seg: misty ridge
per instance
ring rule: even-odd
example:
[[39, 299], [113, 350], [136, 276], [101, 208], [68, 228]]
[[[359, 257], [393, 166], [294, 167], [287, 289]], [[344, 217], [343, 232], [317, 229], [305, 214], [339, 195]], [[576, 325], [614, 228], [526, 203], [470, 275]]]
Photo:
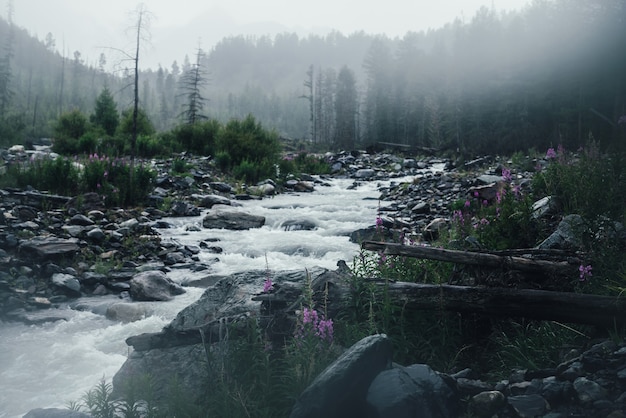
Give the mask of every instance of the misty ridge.
[[[171, 65], [140, 72], [140, 105], [160, 133], [183, 122], [180, 117], [185, 100], [180, 83], [189, 72], [200, 67], [206, 79], [200, 94], [206, 99], [203, 115], [223, 122], [251, 114], [266, 127], [276, 130], [283, 138], [306, 139], [326, 149], [347, 149], [385, 142], [477, 153], [510, 152], [532, 148], [542, 149], [559, 144], [575, 150], [592, 136], [605, 147], [625, 139], [625, 128], [617, 122], [625, 114], [626, 64], [626, 5], [620, 0], [558, 0], [536, 1], [519, 12], [500, 13], [484, 6], [468, 21], [455, 20], [436, 30], [408, 33], [401, 39], [359, 32], [346, 35], [338, 32], [302, 37], [292, 33], [270, 36], [235, 36], [224, 38], [211, 49], [173, 60]], [[85, 62], [80, 51], [61, 52], [52, 33], [42, 40], [31, 37], [28, 32], [0, 18], [0, 97], [3, 103], [0, 142], [4, 144], [51, 135], [53, 122], [61, 113], [76, 109], [87, 114], [93, 112], [96, 98], [105, 86], [111, 91], [121, 112], [132, 105], [131, 66], [104, 51], [96, 63]], [[103, 70], [110, 63], [117, 64], [115, 73]]]

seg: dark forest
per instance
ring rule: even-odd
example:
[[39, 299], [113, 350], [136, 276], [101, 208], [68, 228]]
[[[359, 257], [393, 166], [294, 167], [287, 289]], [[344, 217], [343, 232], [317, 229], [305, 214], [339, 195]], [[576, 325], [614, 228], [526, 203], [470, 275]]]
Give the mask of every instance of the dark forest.
[[[559, 144], [574, 150], [592, 138], [606, 149], [624, 143], [626, 126], [619, 122], [625, 110], [626, 70], [626, 3], [619, 0], [559, 0], [535, 1], [520, 12], [498, 13], [485, 6], [466, 22], [456, 20], [436, 30], [407, 33], [402, 39], [368, 35], [362, 32], [346, 35], [336, 32], [323, 36], [302, 37], [288, 33], [273, 37], [226, 37], [210, 49], [159, 68], [140, 72], [139, 103], [159, 133], [184, 123], [185, 81], [194, 70], [202, 69], [203, 116], [223, 122], [251, 114], [266, 127], [275, 130], [284, 138], [308, 140], [318, 149], [358, 149], [382, 142], [476, 153], [510, 153], [531, 148], [543, 149]], [[80, 51], [60, 51], [52, 33], [40, 41], [12, 23], [0, 18], [0, 144], [7, 145], [52, 136], [54, 123], [61, 114], [75, 109], [87, 114], [93, 113], [96, 99], [106, 86], [111, 91], [120, 113], [133, 105], [132, 72], [123, 61], [115, 62], [117, 72], [104, 71], [109, 51], [104, 50], [97, 63], [85, 62]]]

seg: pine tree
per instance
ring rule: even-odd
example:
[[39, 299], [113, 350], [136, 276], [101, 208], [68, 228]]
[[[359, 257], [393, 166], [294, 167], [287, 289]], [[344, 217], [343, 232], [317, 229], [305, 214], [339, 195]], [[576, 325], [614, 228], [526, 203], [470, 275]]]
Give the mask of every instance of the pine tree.
[[356, 82], [354, 74], [347, 66], [343, 66], [339, 72], [337, 79], [335, 98], [335, 146], [345, 150], [352, 150], [356, 142], [356, 125], [357, 103], [357, 97]]
[[180, 81], [180, 87], [182, 91], [182, 96], [186, 97], [186, 103], [183, 104], [184, 110], [179, 116], [183, 118], [187, 124], [194, 125], [197, 121], [208, 118], [202, 112], [207, 99], [203, 96], [201, 91], [204, 86], [208, 84], [207, 72], [202, 65], [202, 60], [204, 56], [202, 49], [198, 48], [196, 55], [196, 61], [193, 65], [189, 65], [189, 69], [182, 74]]
[[109, 89], [106, 86], [96, 100], [94, 114], [92, 114], [90, 120], [94, 125], [102, 127], [106, 134], [110, 136], [113, 136], [119, 124], [119, 115], [115, 101]]

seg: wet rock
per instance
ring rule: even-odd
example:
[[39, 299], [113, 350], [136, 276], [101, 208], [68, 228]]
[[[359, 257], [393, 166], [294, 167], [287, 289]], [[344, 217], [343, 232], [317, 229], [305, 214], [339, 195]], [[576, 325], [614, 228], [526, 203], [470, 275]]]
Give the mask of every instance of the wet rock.
[[73, 216], [72, 217], [69, 222], [71, 225], [75, 225], [86, 226], [94, 225], [94, 221], [87, 217], [87, 216], [81, 214], [77, 214]]
[[229, 184], [221, 182], [213, 182], [209, 183], [210, 187], [214, 190], [221, 193], [228, 193], [232, 192], [232, 188]]
[[585, 223], [582, 217], [578, 215], [573, 214], [565, 216], [558, 226], [556, 231], [536, 247], [540, 249], [557, 249], [578, 250], [582, 249], [582, 236], [585, 231]]
[[96, 242], [101, 242], [105, 240], [106, 236], [104, 232], [99, 228], [96, 228], [89, 230], [86, 234], [89, 239]]
[[177, 202], [173, 202], [170, 211], [171, 216], [177, 217], [188, 216], [200, 216], [200, 209], [188, 203], [180, 201], [175, 201]]
[[232, 205], [231, 199], [218, 195], [211, 194], [213, 195], [194, 195], [192, 196], [200, 201], [199, 206], [207, 208], [211, 208], [215, 205]]
[[485, 391], [473, 396], [470, 400], [468, 409], [471, 414], [479, 418], [490, 418], [504, 407], [506, 403], [506, 399], [503, 393], [499, 391]]
[[442, 378], [427, 365], [417, 364], [406, 367], [395, 367], [389, 370], [385, 370], [378, 374], [370, 386], [367, 395], [367, 402], [371, 417], [386, 418], [411, 418], [417, 416], [423, 418], [455, 418], [459, 416], [459, 407], [458, 398], [455, 392]]
[[265, 217], [250, 214], [229, 206], [221, 205], [215, 205], [207, 215], [203, 219], [203, 228], [220, 229], [243, 230], [262, 227], [265, 223]]
[[304, 219], [302, 220], [287, 220], [281, 224], [281, 228], [286, 231], [314, 230], [318, 227], [315, 222], [311, 220]]
[[536, 395], [530, 395], [510, 396], [507, 400], [519, 418], [533, 418], [542, 416], [551, 408], [543, 397], [535, 394]]
[[392, 345], [390, 341], [384, 333], [364, 338], [352, 346], [320, 374], [298, 398], [290, 414], [290, 418], [312, 418], [316, 417], [339, 418], [350, 416], [366, 416], [365, 398], [371, 383], [380, 372], [388, 368], [391, 362]]
[[79, 280], [74, 276], [69, 274], [61, 273], [57, 273], [52, 276], [52, 283], [56, 286], [60, 288], [69, 295], [78, 297], [81, 293], [81, 288]]
[[37, 237], [21, 242], [19, 246], [19, 252], [23, 254], [30, 254], [42, 259], [71, 258], [78, 252], [79, 248], [77, 239], [73, 238], [65, 239], [52, 236], [46, 237]]
[[370, 168], [366, 169], [360, 169], [353, 175], [358, 179], [368, 179], [376, 176], [376, 171], [373, 169], [368, 169]]
[[143, 319], [150, 315], [150, 310], [144, 305], [137, 303], [116, 303], [107, 307], [106, 312], [106, 317], [109, 319], [122, 322], [132, 322]]
[[130, 294], [133, 299], [139, 301], [166, 301], [170, 300], [175, 296], [185, 293], [185, 290], [170, 279], [160, 270], [155, 270], [138, 273], [130, 280]]
[[597, 383], [584, 377], [579, 377], [573, 382], [573, 386], [577, 394], [579, 400], [583, 403], [588, 403], [605, 399], [607, 395], [606, 390]]

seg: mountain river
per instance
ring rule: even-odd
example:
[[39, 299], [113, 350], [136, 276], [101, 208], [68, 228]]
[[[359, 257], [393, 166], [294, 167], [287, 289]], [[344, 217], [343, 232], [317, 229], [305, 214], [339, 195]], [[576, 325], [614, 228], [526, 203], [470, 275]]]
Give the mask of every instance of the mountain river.
[[[189, 224], [201, 225], [203, 217], [167, 218], [174, 228], [160, 230], [163, 241], [174, 240], [180, 243], [198, 245], [202, 240], [220, 239], [213, 244], [223, 248], [222, 254], [200, 252], [201, 261], [220, 260], [212, 265], [211, 274], [222, 275], [254, 269], [291, 270], [319, 267], [335, 270], [338, 260], [345, 260], [350, 266], [360, 247], [348, 240], [352, 231], [374, 225], [378, 207], [379, 187], [394, 182], [410, 181], [412, 177], [380, 182], [362, 182], [357, 188], [348, 188], [355, 182], [350, 179], [336, 179], [328, 181], [328, 186], [317, 185], [314, 193], [282, 194], [272, 198], [240, 202], [246, 211], [267, 217], [265, 227], [244, 231], [219, 230], [202, 228], [196, 232], [188, 232], [185, 227]], [[126, 359], [130, 348], [124, 343], [127, 337], [146, 332], [156, 332], [171, 321], [179, 311], [199, 298], [204, 289], [187, 287], [187, 293], [169, 302], [136, 302], [148, 304], [153, 315], [135, 322], [123, 323], [108, 320], [105, 316], [91, 312], [98, 309], [77, 310], [67, 306], [61, 306], [69, 320], [35, 325], [0, 322], [0, 418], [20, 417], [33, 408], [67, 407], [70, 401], [78, 401], [85, 392], [93, 387], [103, 378], [109, 382]], [[314, 230], [285, 230], [282, 223], [293, 220], [310, 220], [317, 226]], [[173, 269], [167, 275], [178, 283], [193, 276], [204, 277], [207, 273]], [[83, 306], [95, 306], [117, 296], [87, 297], [79, 299]]]

